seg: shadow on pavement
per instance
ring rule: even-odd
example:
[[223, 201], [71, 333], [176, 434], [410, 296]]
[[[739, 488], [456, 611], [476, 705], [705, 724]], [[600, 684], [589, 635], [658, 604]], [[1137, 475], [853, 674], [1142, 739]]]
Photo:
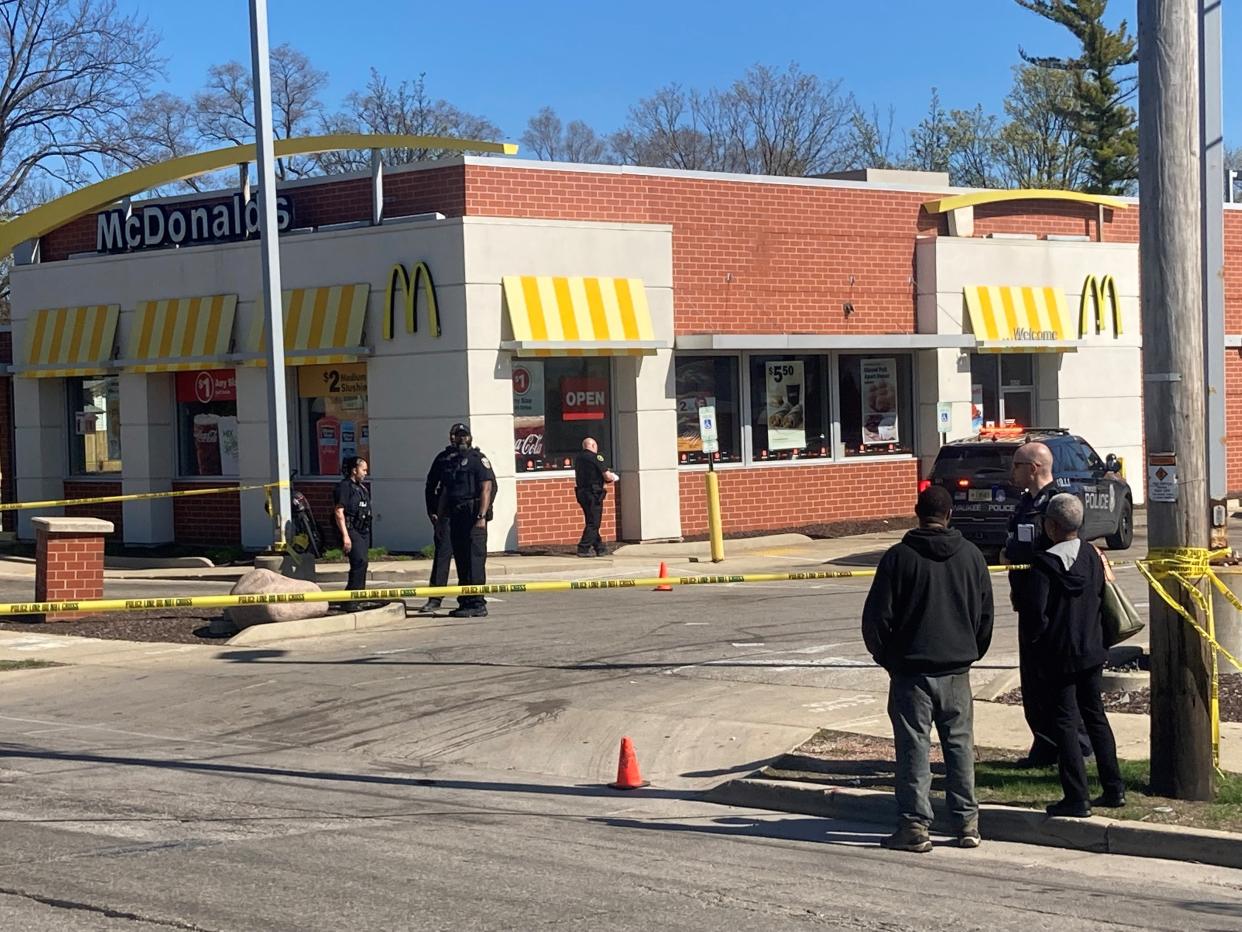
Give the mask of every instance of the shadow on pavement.
[[857, 823], [846, 823], [824, 818], [799, 817], [755, 818], [734, 816], [718, 818], [707, 821], [698, 818], [685, 821], [660, 821], [620, 818], [593, 818], [586, 820], [613, 827], [743, 837], [762, 838], [786, 841], [801, 841], [854, 847], [865, 846], [877, 846], [881, 837], [888, 834], [889, 830]]
[[233, 764], [210, 763], [186, 760], [165, 760], [140, 757], [49, 751], [0, 742], [0, 758], [77, 762], [128, 766], [242, 777], [284, 777], [314, 781], [350, 783], [368, 785], [422, 787], [446, 789], [594, 797], [696, 800], [704, 795], [699, 791], [660, 790], [645, 788], [625, 791], [615, 790], [605, 785], [551, 785], [510, 782], [417, 778]]

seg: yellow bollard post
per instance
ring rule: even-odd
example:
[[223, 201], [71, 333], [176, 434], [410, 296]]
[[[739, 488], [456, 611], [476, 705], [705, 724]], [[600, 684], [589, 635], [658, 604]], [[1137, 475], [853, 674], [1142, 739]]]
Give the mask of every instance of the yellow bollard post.
[[714, 563], [722, 562], [724, 558], [724, 551], [718, 482], [718, 478], [709, 460], [709, 469], [706, 474], [709, 534], [711, 547], [711, 558]]

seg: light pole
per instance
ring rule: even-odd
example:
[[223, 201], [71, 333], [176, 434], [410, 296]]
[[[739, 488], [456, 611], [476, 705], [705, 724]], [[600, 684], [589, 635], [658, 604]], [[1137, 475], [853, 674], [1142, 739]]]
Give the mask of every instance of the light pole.
[[290, 472], [282, 295], [276, 202], [275, 165], [271, 102], [271, 88], [266, 0], [250, 0], [251, 39], [260, 225], [259, 245], [262, 269], [261, 305], [265, 320], [269, 388], [268, 401], [270, 456], [270, 483], [284, 483], [273, 490], [274, 549], [283, 549], [286, 525], [292, 514], [290, 489], [288, 483]]

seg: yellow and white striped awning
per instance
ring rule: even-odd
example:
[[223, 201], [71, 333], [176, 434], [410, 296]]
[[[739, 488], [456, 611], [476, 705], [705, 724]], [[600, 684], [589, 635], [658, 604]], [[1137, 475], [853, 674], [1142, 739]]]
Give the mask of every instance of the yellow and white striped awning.
[[1016, 286], [964, 286], [963, 293], [973, 333], [978, 340], [977, 351], [990, 353], [1061, 352], [1073, 351], [1078, 347], [1069, 329], [1070, 319], [1063, 291], [1050, 287]]
[[18, 374], [27, 377], [67, 377], [102, 373], [111, 364], [120, 305], [113, 304], [37, 310], [26, 322], [26, 354], [23, 362], [18, 368]]
[[[287, 290], [282, 293], [285, 349], [287, 365], [329, 364], [354, 361], [367, 351], [361, 344], [370, 287], [369, 283], [352, 284]], [[266, 350], [266, 336], [261, 308], [252, 325], [250, 345], [257, 354]], [[266, 360], [258, 359], [251, 362], [264, 365]]]
[[237, 295], [216, 295], [197, 297], [146, 301], [139, 303], [129, 341], [128, 358], [120, 362], [128, 371], [141, 372], [174, 371], [201, 367], [206, 364], [224, 362], [224, 356], [229, 352], [237, 301]]
[[642, 279], [632, 278], [525, 276], [504, 276], [503, 286], [513, 338], [502, 343], [503, 348], [513, 350], [518, 356], [581, 356], [648, 355], [668, 346], [667, 342], [656, 340]]

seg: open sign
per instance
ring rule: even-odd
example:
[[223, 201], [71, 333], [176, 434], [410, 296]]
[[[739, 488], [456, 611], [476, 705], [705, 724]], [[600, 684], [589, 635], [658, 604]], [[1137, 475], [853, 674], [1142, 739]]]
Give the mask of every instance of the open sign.
[[562, 421], [581, 420], [605, 420], [608, 403], [607, 395], [608, 383], [606, 379], [592, 378], [566, 377], [561, 379]]

